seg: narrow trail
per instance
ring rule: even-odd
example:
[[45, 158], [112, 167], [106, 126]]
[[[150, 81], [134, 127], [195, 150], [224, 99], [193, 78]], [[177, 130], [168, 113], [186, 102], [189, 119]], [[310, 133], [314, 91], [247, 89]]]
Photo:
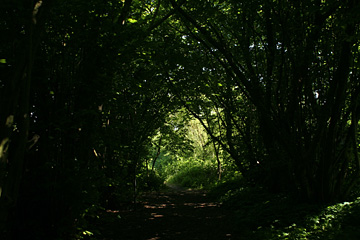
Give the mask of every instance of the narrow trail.
[[140, 207], [135, 211], [124, 211], [120, 212], [116, 211], [108, 211], [108, 214], [118, 215], [117, 221], [110, 220], [106, 225], [107, 232], [103, 239], [110, 240], [122, 239], [127, 240], [175, 240], [179, 239], [192, 240], [224, 240], [237, 239], [233, 233], [232, 211], [228, 209], [221, 207], [219, 203], [213, 202], [208, 199], [205, 191], [187, 189], [171, 186], [169, 191], [158, 193], [153, 193], [142, 196], [140, 200]]

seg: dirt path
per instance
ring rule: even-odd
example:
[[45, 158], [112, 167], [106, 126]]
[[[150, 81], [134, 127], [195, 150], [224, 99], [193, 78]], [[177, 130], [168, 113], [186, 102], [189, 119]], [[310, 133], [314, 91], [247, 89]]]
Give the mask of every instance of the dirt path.
[[[179, 239], [188, 240], [211, 240], [236, 239], [232, 231], [232, 214], [231, 210], [223, 208], [217, 203], [209, 201], [204, 191], [186, 189], [173, 187], [170, 190], [162, 193], [154, 193], [141, 197], [141, 205], [136, 212], [107, 212], [111, 214], [118, 216], [118, 221], [109, 221], [106, 227], [108, 231], [104, 234], [103, 232], [104, 239], [145, 240], [163, 240], [168, 239], [175, 240]], [[110, 233], [109, 229], [112, 229]]]

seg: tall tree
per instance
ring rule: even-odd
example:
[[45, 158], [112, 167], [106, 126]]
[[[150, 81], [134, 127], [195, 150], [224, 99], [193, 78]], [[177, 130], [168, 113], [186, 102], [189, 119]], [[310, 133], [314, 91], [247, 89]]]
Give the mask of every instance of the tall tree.
[[[358, 38], [358, 15], [359, 5], [357, 1], [304, 1], [300, 2], [286, 1], [191, 1], [179, 8], [177, 1], [171, 0], [172, 5], [183, 23], [182, 34], [191, 37], [218, 61], [219, 67], [228, 77], [233, 89], [237, 87], [256, 108], [258, 122], [262, 139], [268, 153], [267, 157], [258, 160], [262, 167], [267, 170], [267, 180], [274, 190], [294, 190], [307, 199], [318, 201], [325, 201], [337, 199], [347, 195], [359, 177], [359, 170], [357, 129], [359, 112], [357, 105], [359, 96], [358, 71], [359, 67], [357, 60], [359, 43]], [[227, 103], [228, 116], [234, 114], [232, 107]]]
[[[156, 75], [156, 66], [151, 62], [160, 46], [156, 44], [152, 33], [175, 12], [163, 8], [158, 1], [88, 1], [78, 0], [76, 1], [53, 1], [52, 7], [47, 10], [45, 19], [39, 18], [42, 9], [49, 1], [30, 2], [24, 1], [8, 1], [0, 7], [5, 18], [0, 21], [2, 46], [0, 59], [1, 77], [0, 140], [1, 160], [0, 175], [1, 227], [15, 238], [22, 238], [24, 234], [33, 238], [66, 237], [73, 232], [74, 221], [81, 222], [88, 213], [99, 205], [102, 198], [106, 198], [104, 189], [115, 179], [117, 185], [128, 186], [144, 158], [149, 138], [162, 123], [165, 111], [171, 104], [166, 88], [161, 85], [161, 78]], [[120, 188], [117, 194], [127, 197], [128, 192]], [[135, 172], [126, 172], [132, 168]], [[15, 226], [10, 228], [5, 223]], [[35, 56], [36, 47], [39, 51]], [[34, 81], [30, 84], [31, 77]]]
[[[24, 169], [24, 154], [29, 149], [28, 140], [29, 136], [30, 102], [30, 93], [31, 87], [33, 66], [43, 27], [43, 20], [41, 16], [44, 8], [43, 1], [20, 1], [16, 2], [10, 1], [5, 1], [0, 8], [1, 13], [4, 17], [1, 21], [0, 25], [1, 29], [1, 52], [2, 56], [0, 90], [0, 152], [0, 235], [4, 232], [4, 227], [8, 226], [9, 222], [7, 219], [13, 217], [13, 211], [18, 201], [19, 191]], [[49, 1], [44, 1], [45, 6]], [[37, 137], [32, 140], [37, 141]]]

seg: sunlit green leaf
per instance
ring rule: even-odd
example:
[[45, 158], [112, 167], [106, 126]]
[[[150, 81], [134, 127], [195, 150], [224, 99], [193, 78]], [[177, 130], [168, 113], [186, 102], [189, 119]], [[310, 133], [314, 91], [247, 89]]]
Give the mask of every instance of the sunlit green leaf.
[[138, 21], [135, 19], [130, 18], [127, 20], [131, 23], [136, 23]]
[[86, 230], [87, 231], [83, 231], [83, 235], [90, 236], [95, 235], [91, 232]]

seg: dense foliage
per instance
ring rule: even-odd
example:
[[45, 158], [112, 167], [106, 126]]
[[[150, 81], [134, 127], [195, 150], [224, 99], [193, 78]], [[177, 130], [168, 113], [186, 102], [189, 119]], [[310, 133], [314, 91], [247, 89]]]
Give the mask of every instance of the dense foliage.
[[[136, 203], [139, 191], [160, 189], [164, 182], [204, 188], [228, 183], [234, 189], [254, 187], [262, 193], [270, 192], [285, 201], [292, 197], [303, 203], [334, 203], [356, 197], [360, 171], [359, 149], [360, 87], [359, 75], [360, 31], [360, 3], [355, 0], [309, 0], [301, 1], [279, 0], [226, 1], [187, 0], [120, 0], [116, 1], [82, 0], [2, 1], [0, 8], [0, 163], [0, 233], [6, 239], [71, 239], [87, 235], [86, 227], [89, 220], [97, 217], [97, 212], [104, 208], [124, 208]], [[289, 227], [287, 236], [268, 229], [263, 233], [268, 237], [286, 237], [301, 229]], [[318, 216], [326, 223], [329, 214], [325, 211]], [[271, 218], [265, 217], [264, 222], [271, 225]], [[241, 175], [241, 184], [233, 179]], [[262, 209], [260, 202], [255, 208]]]

